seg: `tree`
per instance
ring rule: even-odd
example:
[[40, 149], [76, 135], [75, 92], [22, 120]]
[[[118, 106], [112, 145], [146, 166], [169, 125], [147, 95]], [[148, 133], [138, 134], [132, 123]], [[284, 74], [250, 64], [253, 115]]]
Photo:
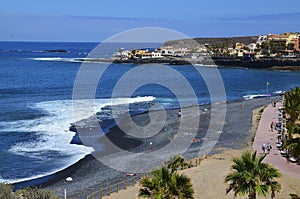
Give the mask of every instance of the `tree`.
[[181, 156], [175, 156], [171, 158], [170, 159], [166, 164], [167, 167], [172, 169], [172, 173], [173, 172], [177, 171], [178, 167], [184, 168], [188, 166], [188, 165], [187, 161], [186, 163], [183, 157]]
[[285, 148], [288, 149], [289, 153], [291, 153], [292, 156], [297, 158], [298, 157], [300, 156], [300, 138], [290, 138], [286, 141], [285, 146]]
[[285, 110], [288, 115], [287, 126], [286, 126], [288, 130], [289, 138], [288, 140], [285, 140], [284, 147], [288, 149], [290, 154], [297, 158], [300, 156], [300, 138], [298, 137], [294, 138], [294, 135], [299, 135], [300, 133], [300, 126], [298, 122], [299, 121], [300, 113], [300, 88], [296, 86], [296, 88], [286, 92], [285, 95]]
[[13, 193], [13, 189], [11, 185], [7, 184], [4, 184], [0, 183], [0, 198], [3, 199], [15, 199], [15, 197]]
[[286, 111], [289, 115], [292, 123], [293, 123], [299, 118], [300, 110], [300, 88], [298, 87], [296, 88], [291, 90], [285, 93], [285, 109]]
[[134, 48], [133, 49], [132, 47], [131, 52], [134, 56], [136, 53], [136, 49]]
[[233, 171], [227, 175], [225, 179], [225, 183], [229, 182], [229, 186], [226, 190], [226, 194], [233, 190], [235, 198], [238, 194], [240, 195], [244, 195], [248, 194], [249, 199], [256, 199], [256, 194], [266, 196], [267, 193], [271, 191], [271, 198], [275, 198], [275, 192], [280, 192], [281, 185], [273, 179], [280, 177], [279, 171], [268, 164], [262, 162], [266, 155], [258, 156], [256, 154], [256, 150], [253, 154], [249, 151], [245, 151], [241, 157], [231, 159], [234, 163], [231, 168]]
[[193, 196], [194, 192], [192, 184], [190, 178], [182, 174], [178, 174], [176, 170], [169, 170], [166, 166], [156, 170], [152, 172], [153, 176], [152, 178], [148, 177], [143, 179], [141, 183], [142, 188], [140, 188], [139, 193], [139, 197], [143, 198], [162, 199], [173, 199], [177, 198], [184, 199], [190, 199], [194, 198]]

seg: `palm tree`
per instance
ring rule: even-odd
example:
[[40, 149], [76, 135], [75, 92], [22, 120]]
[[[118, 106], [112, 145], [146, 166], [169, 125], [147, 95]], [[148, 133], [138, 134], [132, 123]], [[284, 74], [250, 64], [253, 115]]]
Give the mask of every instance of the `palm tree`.
[[285, 107], [286, 111], [289, 115], [292, 122], [293, 123], [299, 118], [300, 110], [300, 88], [298, 87], [285, 93], [285, 102], [286, 100]]
[[229, 186], [226, 190], [226, 194], [233, 190], [235, 198], [237, 194], [244, 195], [248, 194], [249, 199], [256, 199], [256, 194], [264, 196], [271, 190], [271, 198], [275, 198], [275, 192], [279, 192], [281, 185], [273, 179], [280, 177], [279, 171], [268, 164], [262, 162], [266, 155], [258, 156], [256, 154], [256, 150], [253, 154], [249, 151], [245, 151], [240, 158], [232, 158], [233, 164], [231, 168], [235, 171], [233, 171], [225, 177], [225, 183], [229, 182]]
[[184, 168], [188, 166], [189, 165], [182, 156], [173, 156], [175, 157], [171, 157], [170, 160], [165, 163], [167, 167], [172, 169], [172, 172], [176, 171], [179, 167]]
[[299, 137], [297, 138], [290, 138], [286, 141], [285, 146], [288, 150], [289, 151], [292, 153], [290, 154], [297, 158], [300, 156], [300, 139]]
[[152, 178], [144, 178], [141, 182], [142, 187], [139, 191], [139, 197], [143, 198], [160, 199], [193, 199], [194, 190], [191, 181], [186, 175], [178, 174], [176, 170], [170, 170], [166, 167], [161, 168], [156, 170], [152, 172], [153, 176]]
[[285, 109], [289, 117], [288, 124], [287, 122], [287, 127], [289, 134], [289, 139], [285, 140], [284, 147], [291, 151], [293, 156], [297, 158], [300, 154], [300, 141], [299, 137], [294, 138], [296, 137], [293, 136], [299, 134], [300, 130], [300, 127], [298, 123], [297, 123], [299, 119], [300, 113], [300, 88], [296, 86], [296, 88], [289, 91], [285, 93]]

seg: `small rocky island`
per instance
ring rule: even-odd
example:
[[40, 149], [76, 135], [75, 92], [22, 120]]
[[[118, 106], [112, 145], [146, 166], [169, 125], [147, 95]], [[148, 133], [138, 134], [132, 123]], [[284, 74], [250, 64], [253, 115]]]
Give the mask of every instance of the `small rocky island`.
[[68, 50], [62, 49], [47, 49], [42, 52], [50, 52], [61, 53], [70, 52]]

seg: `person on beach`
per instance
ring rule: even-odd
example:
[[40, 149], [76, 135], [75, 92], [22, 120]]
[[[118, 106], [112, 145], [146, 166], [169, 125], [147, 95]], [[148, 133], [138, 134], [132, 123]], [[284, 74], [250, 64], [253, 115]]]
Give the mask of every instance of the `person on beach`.
[[270, 126], [271, 132], [273, 132], [274, 124], [274, 122], [271, 122]]
[[150, 151], [153, 151], [153, 147], [152, 144], [154, 143], [151, 142], [149, 143], [150, 147], [149, 146]]
[[181, 117], [182, 115], [181, 110], [179, 110], [178, 115], [178, 117]]
[[288, 164], [289, 162], [289, 154], [287, 150], [286, 152], [286, 158]]
[[268, 143], [267, 146], [267, 151], [269, 155], [271, 148], [272, 150], [272, 147], [270, 143]]
[[266, 147], [265, 143], [264, 142], [262, 145], [262, 149], [264, 155]]

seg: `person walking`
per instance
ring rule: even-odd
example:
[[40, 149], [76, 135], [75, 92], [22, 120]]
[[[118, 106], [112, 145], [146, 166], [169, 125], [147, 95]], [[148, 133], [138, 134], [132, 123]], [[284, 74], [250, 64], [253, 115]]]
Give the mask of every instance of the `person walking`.
[[272, 148], [271, 144], [269, 142], [267, 145], [267, 150], [268, 154], [269, 154]]
[[264, 142], [262, 145], [262, 150], [264, 155], [265, 153], [266, 146]]
[[271, 132], [273, 132], [274, 126], [274, 122], [271, 122], [270, 127]]

